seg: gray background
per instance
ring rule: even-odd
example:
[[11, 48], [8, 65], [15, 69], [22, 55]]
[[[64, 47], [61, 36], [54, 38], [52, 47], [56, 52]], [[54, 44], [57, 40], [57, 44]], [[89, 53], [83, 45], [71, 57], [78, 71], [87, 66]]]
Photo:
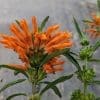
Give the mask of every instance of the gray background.
[[[72, 23], [72, 17], [75, 16], [80, 23], [81, 21], [81, 20], [85, 18], [89, 18], [91, 11], [94, 11], [95, 9], [96, 0], [0, 0], [0, 33], [5, 33], [9, 34], [9, 24], [17, 19], [25, 18], [29, 21], [29, 25], [31, 25], [31, 17], [34, 16], [32, 15], [37, 16], [39, 24], [43, 18], [48, 15], [50, 16], [47, 26], [50, 25], [58, 23], [61, 25], [61, 29], [65, 30], [67, 29], [70, 31], [72, 31], [74, 40], [76, 41], [78, 41], [78, 38], [73, 24]], [[71, 92], [75, 89], [80, 88], [81, 88], [81, 85], [79, 81], [74, 77], [72, 79], [63, 83], [58, 85], [59, 88], [63, 95], [63, 98], [61, 99], [54, 95], [54, 93], [50, 90], [43, 96], [43, 100], [69, 100]], [[18, 59], [17, 55], [13, 52], [9, 50], [5, 49], [1, 46], [0, 47], [0, 64], [4, 64], [17, 63], [21, 62]], [[8, 89], [1, 94], [0, 95], [0, 100], [5, 100], [5, 96], [6, 97], [12, 93], [16, 93], [18, 91], [22, 92], [26, 92], [30, 93], [31, 91], [31, 87], [30, 87], [28, 82], [24, 82], [9, 89]], [[0, 72], [0, 80], [4, 79], [3, 80], [3, 82], [0, 82], [0, 87], [4, 85], [6, 83], [14, 79], [23, 77], [22, 75], [14, 76], [13, 77], [13, 72], [7, 69], [1, 69]], [[56, 75], [55, 76], [51, 75], [48, 76], [48, 80], [52, 80], [65, 73], [69, 74], [75, 70], [74, 66], [67, 60], [66, 59], [66, 63], [64, 67], [65, 70], [62, 72]], [[90, 90], [93, 91], [98, 97], [100, 94], [100, 87], [98, 86], [91, 86]], [[100, 68], [99, 64], [94, 65], [97, 74], [97, 78], [99, 78], [100, 74]], [[12, 100], [27, 100], [26, 98], [22, 97], [16, 97], [16, 98]], [[76, 50], [78, 50], [79, 49], [78, 44], [77, 42], [73, 48]], [[96, 56], [97, 54], [99, 59], [99, 52], [96, 52]], [[82, 24], [82, 23], [79, 24], [83, 25]]]

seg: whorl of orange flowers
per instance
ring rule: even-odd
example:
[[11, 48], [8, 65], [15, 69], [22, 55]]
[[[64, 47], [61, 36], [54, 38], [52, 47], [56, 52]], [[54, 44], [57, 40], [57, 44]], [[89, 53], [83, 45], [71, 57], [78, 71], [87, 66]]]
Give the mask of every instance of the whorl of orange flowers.
[[99, 15], [97, 16], [98, 15], [93, 15], [92, 17], [92, 21], [88, 22], [89, 29], [87, 31], [90, 35], [92, 38], [96, 38], [99, 37], [100, 39], [100, 16]]
[[[22, 61], [23, 62], [24, 62], [26, 67], [23, 67], [21, 68], [24, 68], [26, 71], [30, 64], [29, 58], [30, 59], [31, 56], [34, 56], [34, 54], [38, 54], [39, 52], [39, 50], [43, 49], [43, 54], [45, 53], [49, 53], [49, 54], [57, 50], [63, 49], [65, 48], [69, 48], [71, 47], [73, 43], [72, 44], [71, 38], [72, 36], [70, 32], [56, 31], [59, 29], [59, 25], [55, 25], [48, 27], [46, 31], [42, 32], [40, 32], [38, 31], [38, 27], [36, 17], [32, 17], [32, 26], [33, 26], [32, 30], [29, 29], [27, 21], [24, 19], [23, 19], [16, 24], [14, 23], [12, 23], [10, 27], [10, 31], [12, 32], [12, 35], [8, 36], [8, 35], [1, 34], [1, 38], [0, 43], [1, 43], [7, 48], [13, 49], [19, 56], [19, 57]], [[45, 64], [43, 68], [44, 68], [45, 72], [50, 73], [50, 72], [54, 72], [62, 69], [62, 67], [52, 67], [56, 65], [56, 64], [58, 65], [62, 65], [63, 63], [56, 58], [53, 59], [46, 64]], [[20, 69], [21, 67], [21, 66], [19, 68], [16, 64], [16, 67]]]

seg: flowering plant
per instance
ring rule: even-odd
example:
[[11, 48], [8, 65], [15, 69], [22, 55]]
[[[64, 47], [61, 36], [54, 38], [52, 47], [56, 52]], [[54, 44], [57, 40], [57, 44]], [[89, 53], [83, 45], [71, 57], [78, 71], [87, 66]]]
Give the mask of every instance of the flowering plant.
[[[57, 86], [56, 87], [57, 84], [65, 81], [73, 77], [73, 75], [77, 77], [82, 83], [83, 85], [83, 89], [78, 89], [73, 92], [71, 96], [71, 100], [99, 100], [100, 98], [97, 98], [94, 94], [87, 91], [88, 90], [88, 86], [92, 84], [100, 84], [100, 80], [95, 80], [96, 74], [93, 68], [90, 68], [90, 63], [93, 62], [100, 62], [100, 60], [95, 58], [94, 59], [94, 54], [97, 49], [99, 49], [100, 45], [100, 41], [99, 39], [92, 45], [88, 38], [86, 33], [90, 33], [88, 34], [93, 38], [100, 38], [100, 1], [98, 0], [98, 13], [94, 15], [92, 19], [90, 20], [84, 20], [84, 23], [89, 27], [84, 31], [86, 32], [82, 31], [81, 30], [77, 21], [75, 18], [73, 18], [76, 29], [80, 39], [80, 43], [81, 49], [77, 52], [73, 52], [75, 51], [70, 48], [73, 46], [72, 35], [73, 34], [68, 31], [62, 31], [59, 29], [59, 25], [55, 25], [48, 27], [45, 31], [44, 28], [49, 18], [49, 16], [46, 17], [42, 22], [40, 26], [38, 26], [37, 22], [36, 17], [32, 16], [32, 29], [29, 28], [28, 25], [27, 21], [24, 19], [20, 20], [20, 21], [16, 20], [16, 24], [12, 23], [10, 27], [10, 31], [12, 32], [12, 35], [10, 35], [0, 34], [0, 43], [4, 45], [5, 48], [7, 48], [11, 49], [18, 54], [19, 58], [22, 62], [22, 64], [14, 64], [0, 65], [1, 68], [7, 68], [13, 70], [15, 75], [19, 74], [20, 73], [22, 74], [27, 78], [23, 79], [19, 79], [6, 84], [0, 89], [0, 93], [9, 87], [15, 85], [24, 81], [27, 80], [31, 83], [32, 89], [32, 94], [30, 95], [25, 94], [27, 93], [19, 93], [13, 94], [6, 99], [6, 100], [10, 100], [16, 96], [23, 95], [28, 97], [28, 100], [41, 100], [42, 95], [49, 89], [52, 89], [55, 93], [57, 95], [61, 98], [62, 96]], [[48, 74], [55, 74], [58, 72], [63, 70], [63, 66], [64, 62], [61, 58], [62, 54], [64, 56], [71, 62], [75, 65], [76, 69], [73, 73], [69, 75], [65, 75], [61, 76], [57, 79], [51, 82], [49, 81], [45, 81], [45, 78], [46, 80]], [[45, 87], [42, 89], [40, 88], [41, 84], [45, 84]]]

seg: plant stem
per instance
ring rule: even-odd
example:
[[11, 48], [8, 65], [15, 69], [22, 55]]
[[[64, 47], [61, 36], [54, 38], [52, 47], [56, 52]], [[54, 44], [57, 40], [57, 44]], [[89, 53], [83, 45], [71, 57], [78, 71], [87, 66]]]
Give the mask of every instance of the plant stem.
[[[86, 81], [84, 81], [83, 86], [84, 99], [85, 99], [87, 91], [87, 85]], [[84, 62], [85, 62], [85, 69], [87, 69], [88, 65], [88, 64], [87, 60], [88, 62], [87, 57]]]
[[83, 90], [85, 91], [83, 91], [84, 95], [84, 100], [87, 92], [87, 85], [84, 81], [83, 85], [84, 84]]

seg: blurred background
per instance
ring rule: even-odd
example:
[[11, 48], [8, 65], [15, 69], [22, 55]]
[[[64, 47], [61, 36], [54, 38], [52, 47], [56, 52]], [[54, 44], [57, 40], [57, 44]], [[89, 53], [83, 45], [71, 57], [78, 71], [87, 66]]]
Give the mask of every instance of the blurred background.
[[[59, 23], [61, 27], [62, 30], [68, 30], [72, 32], [73, 34], [73, 38], [76, 42], [75, 46], [73, 48], [74, 50], [78, 50], [79, 49], [77, 41], [78, 41], [78, 37], [73, 23], [73, 16], [77, 19], [81, 26], [83, 26], [83, 24], [81, 21], [86, 18], [90, 18], [90, 14], [96, 10], [96, 0], [0, 0], [0, 33], [3, 33], [10, 34], [9, 27], [10, 23], [14, 22], [16, 19], [21, 20], [19, 19], [25, 18], [27, 19], [30, 26], [31, 26], [31, 18], [32, 16], [36, 16], [38, 19], [38, 23], [40, 23], [43, 19], [44, 17], [49, 16], [50, 16], [50, 18], [47, 24], [47, 26]], [[80, 83], [77, 79], [73, 77], [72, 79], [63, 83], [58, 85], [62, 94], [63, 94], [63, 98], [61, 99], [54, 95], [53, 91], [50, 90], [43, 96], [43, 100], [69, 100], [71, 93], [74, 89], [81, 88], [81, 84]], [[1, 46], [0, 47], [0, 64], [4, 64], [19, 63], [20, 61], [15, 53], [9, 50], [5, 49]], [[31, 91], [31, 87], [30, 87], [28, 82], [24, 82], [17, 85], [6, 90], [1, 94], [0, 95], [0, 100], [7, 100], [4, 98], [8, 96], [12, 93], [16, 93], [18, 91], [22, 92], [26, 92], [30, 93]], [[0, 69], [0, 87], [4, 85], [6, 83], [14, 79], [18, 78], [22, 78], [23, 77], [20, 73], [18, 76], [14, 76], [12, 71], [11, 71], [7, 69]], [[56, 75], [55, 76], [51, 75], [48, 76], [48, 80], [52, 80], [65, 73], [68, 74], [74, 71], [75, 69], [73, 65], [65, 59], [63, 60], [66, 60], [66, 64], [64, 66], [64, 71]], [[91, 92], [93, 92], [98, 96], [100, 96], [100, 87], [96, 86], [91, 86], [90, 89]], [[97, 74], [97, 78], [99, 78], [100, 76], [100, 68], [99, 64], [93, 64], [93, 65], [95, 68]], [[16, 98], [12, 100], [28, 100], [24, 97], [16, 97]], [[100, 58], [99, 51], [95, 54]]]

